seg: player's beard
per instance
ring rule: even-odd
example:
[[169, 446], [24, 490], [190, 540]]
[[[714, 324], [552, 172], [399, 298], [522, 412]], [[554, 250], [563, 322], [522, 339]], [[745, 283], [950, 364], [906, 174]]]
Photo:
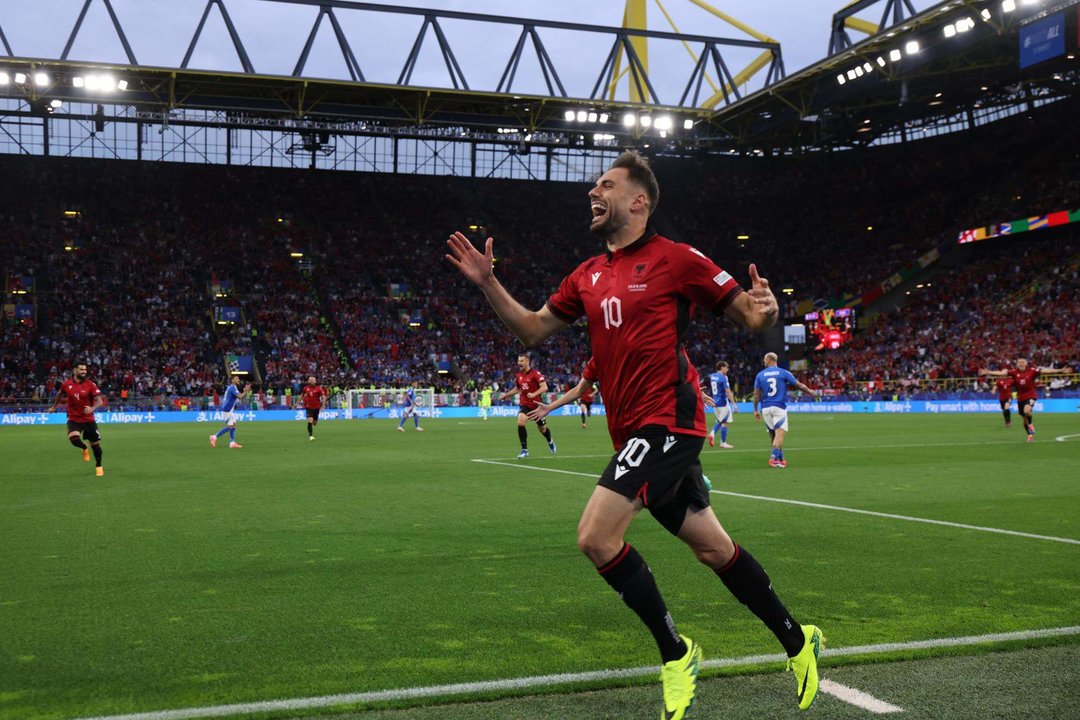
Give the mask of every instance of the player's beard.
[[616, 208], [609, 205], [607, 209], [607, 216], [601, 223], [595, 223], [590, 225], [590, 231], [605, 241], [606, 241], [622, 228], [626, 225], [625, 219], [617, 212]]

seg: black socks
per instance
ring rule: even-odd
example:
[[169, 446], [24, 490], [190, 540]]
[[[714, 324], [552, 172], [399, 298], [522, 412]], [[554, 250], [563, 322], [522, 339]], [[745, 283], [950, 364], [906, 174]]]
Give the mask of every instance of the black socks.
[[730, 592], [768, 627], [780, 641], [789, 657], [793, 657], [800, 652], [806, 642], [800, 625], [792, 619], [789, 613], [772, 589], [771, 582], [764, 570], [749, 552], [735, 545], [735, 555], [726, 566], [716, 572]]
[[73, 446], [82, 450], [87, 449], [87, 445], [77, 436], [70, 436], [69, 440]]
[[527, 449], [527, 432], [525, 426], [518, 426], [518, 433], [521, 446], [522, 450]]
[[102, 449], [100, 444], [95, 444], [91, 446], [95, 458], [96, 466], [101, 468], [102, 464]]
[[679, 659], [687, 653], [686, 645], [678, 634], [651, 572], [639, 553], [627, 543], [613, 559], [598, 569], [599, 573], [620, 596], [628, 607], [638, 615], [654, 636], [664, 663]]

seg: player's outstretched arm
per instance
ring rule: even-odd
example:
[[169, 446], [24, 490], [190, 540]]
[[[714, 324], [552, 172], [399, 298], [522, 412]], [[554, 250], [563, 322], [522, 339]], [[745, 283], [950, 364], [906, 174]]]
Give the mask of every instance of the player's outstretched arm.
[[775, 297], [770, 289], [768, 280], [759, 276], [755, 264], [749, 264], [749, 272], [752, 283], [751, 289], [744, 293], [739, 294], [724, 311], [727, 317], [753, 331], [759, 331], [774, 326], [778, 316], [778, 305]]
[[536, 421], [541, 419], [558, 408], [574, 402], [583, 395], [586, 389], [592, 383], [582, 378], [576, 386], [562, 395], [550, 404], [539, 403], [537, 407], [530, 411], [527, 415], [530, 419]]
[[715, 407], [715, 402], [709, 394], [703, 387], [701, 393], [705, 406], [711, 408]]
[[815, 397], [818, 393], [805, 384], [799, 382], [794, 386], [802, 392]]
[[1007, 375], [1007, 371], [1002, 370], [994, 371], [989, 370], [985, 368], [980, 368], [978, 371], [978, 375], [983, 376], [999, 377], [1003, 377]]
[[499, 317], [515, 335], [528, 347], [534, 347], [551, 335], [569, 326], [544, 306], [538, 311], [529, 311], [515, 300], [494, 276], [493, 238], [486, 238], [485, 251], [482, 255], [462, 233], [456, 231], [448, 240], [449, 252], [445, 256], [465, 277], [480, 288]]

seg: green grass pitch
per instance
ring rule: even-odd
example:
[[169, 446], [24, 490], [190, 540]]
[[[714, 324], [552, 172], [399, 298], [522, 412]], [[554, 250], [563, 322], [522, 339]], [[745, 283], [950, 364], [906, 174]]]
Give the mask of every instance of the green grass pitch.
[[[657, 663], [653, 641], [575, 548], [577, 519], [612, 449], [601, 417], [584, 430], [570, 417], [551, 422], [560, 453], [553, 458], [533, 427], [530, 432], [531, 459], [519, 461], [513, 420], [427, 420], [424, 433], [395, 433], [395, 421], [324, 422], [310, 444], [302, 423], [242, 424], [237, 435], [244, 449], [208, 448], [206, 425], [103, 426], [106, 477], [98, 478], [66, 440], [63, 428], [0, 427], [0, 719], [75, 718], [644, 666]], [[713, 505], [728, 531], [760, 560], [795, 617], [821, 625], [834, 648], [1080, 625], [1080, 415], [1038, 416], [1038, 442], [1027, 444], [1017, 423], [1007, 431], [998, 415], [792, 416], [785, 470], [768, 468], [768, 434], [745, 413], [732, 425], [733, 452], [706, 448], [702, 462], [717, 491]], [[627, 536], [649, 562], [681, 631], [703, 643], [707, 660], [780, 652], [775, 640], [684, 547], [643, 513]], [[1035, 537], [847, 512], [839, 507], [1045, 536]], [[647, 679], [593, 683], [593, 687], [632, 686], [613, 693], [660, 692]], [[654, 717], [657, 707], [627, 701], [622, 717]], [[1075, 667], [1078, 635], [1055, 640]], [[334, 710], [293, 711], [273, 717], [300, 717]], [[970, 658], [971, 648], [929, 654]], [[926, 655], [902, 651], [878, 660]]]

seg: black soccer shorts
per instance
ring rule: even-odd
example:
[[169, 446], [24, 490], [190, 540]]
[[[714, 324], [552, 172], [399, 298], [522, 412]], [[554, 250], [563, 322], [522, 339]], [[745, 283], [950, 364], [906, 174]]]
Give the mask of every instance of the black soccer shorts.
[[319, 418], [320, 408], [314, 409], [306, 409], [306, 414], [308, 418], [312, 420], [317, 422]]
[[67, 427], [68, 433], [77, 432], [81, 434], [82, 439], [92, 442], [99, 442], [101, 438], [99, 432], [97, 422], [80, 423], [82, 422], [67, 421]]
[[647, 426], [632, 434], [620, 452], [615, 455], [599, 479], [598, 484], [631, 499], [640, 498], [645, 506], [664, 528], [674, 535], [678, 533], [689, 508], [700, 510], [710, 506], [709, 494], [705, 486], [699, 457], [705, 438], [671, 432], [661, 426]]

